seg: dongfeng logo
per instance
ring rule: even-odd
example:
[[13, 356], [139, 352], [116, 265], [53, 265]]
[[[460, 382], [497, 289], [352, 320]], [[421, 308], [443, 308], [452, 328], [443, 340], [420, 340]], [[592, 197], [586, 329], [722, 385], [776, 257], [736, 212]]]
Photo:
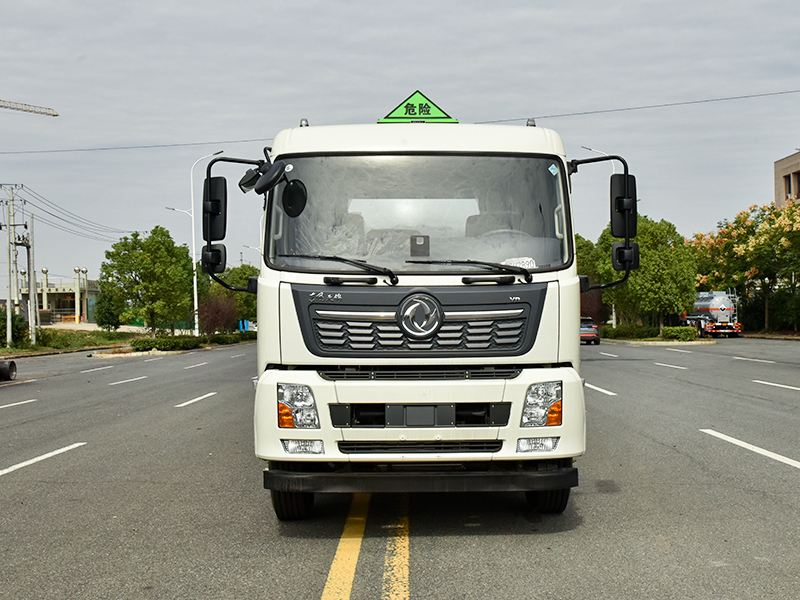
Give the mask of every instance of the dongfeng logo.
[[404, 300], [397, 311], [397, 320], [402, 330], [410, 337], [417, 339], [424, 339], [433, 336], [441, 326], [443, 318], [442, 309], [436, 300], [426, 294], [414, 294]]

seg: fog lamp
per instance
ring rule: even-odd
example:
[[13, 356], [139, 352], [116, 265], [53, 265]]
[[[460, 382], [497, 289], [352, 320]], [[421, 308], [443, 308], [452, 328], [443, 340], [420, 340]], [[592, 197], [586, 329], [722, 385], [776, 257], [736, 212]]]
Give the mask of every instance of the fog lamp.
[[517, 442], [517, 453], [534, 452], [548, 452], [556, 450], [560, 441], [560, 437], [547, 437], [543, 438], [520, 438]]
[[323, 440], [281, 440], [281, 443], [285, 452], [289, 454], [324, 454], [324, 447]]
[[537, 383], [530, 386], [527, 391], [520, 424], [521, 427], [540, 427], [548, 425], [562, 425], [562, 419], [562, 381], [550, 382]]
[[278, 425], [282, 428], [320, 429], [318, 414], [314, 397], [310, 387], [303, 385], [279, 383], [277, 387], [278, 415]]

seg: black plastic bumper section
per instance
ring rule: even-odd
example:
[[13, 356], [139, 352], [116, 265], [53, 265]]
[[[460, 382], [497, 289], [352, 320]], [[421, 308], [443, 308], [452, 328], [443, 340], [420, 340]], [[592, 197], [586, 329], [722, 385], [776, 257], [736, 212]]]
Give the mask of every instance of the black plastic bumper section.
[[264, 470], [264, 487], [275, 491], [294, 492], [342, 493], [363, 492], [469, 492], [540, 491], [570, 488], [578, 486], [578, 469], [573, 467], [566, 467], [553, 470], [525, 472], [409, 472], [325, 473], [294, 472], [279, 470]]

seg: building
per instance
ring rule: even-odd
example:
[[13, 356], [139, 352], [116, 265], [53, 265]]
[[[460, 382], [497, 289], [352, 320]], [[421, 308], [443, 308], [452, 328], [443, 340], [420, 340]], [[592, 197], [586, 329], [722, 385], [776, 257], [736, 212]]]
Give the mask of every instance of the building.
[[[95, 322], [95, 306], [100, 290], [98, 282], [94, 280], [89, 280], [85, 276], [77, 277], [73, 280], [67, 280], [63, 279], [48, 281], [46, 271], [42, 276], [42, 281], [36, 281], [36, 295], [43, 325], [59, 322], [76, 322], [76, 291], [78, 289], [81, 307], [80, 313], [82, 322]], [[22, 312], [27, 313], [28, 291], [27, 281], [20, 288], [21, 306]]]
[[775, 205], [780, 208], [784, 207], [787, 199], [791, 198], [794, 199], [800, 197], [800, 151], [774, 162], [774, 173], [775, 181], [774, 185], [775, 195]]

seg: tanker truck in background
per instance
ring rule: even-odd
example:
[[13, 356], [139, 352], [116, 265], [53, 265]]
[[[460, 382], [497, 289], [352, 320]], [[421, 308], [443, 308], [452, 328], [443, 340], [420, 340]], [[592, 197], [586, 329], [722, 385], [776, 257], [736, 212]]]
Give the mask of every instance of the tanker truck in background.
[[[580, 371], [580, 292], [623, 283], [639, 265], [635, 180], [619, 155], [567, 160], [562, 140], [554, 131], [534, 126], [459, 124], [417, 91], [375, 125], [301, 126], [279, 132], [261, 160], [217, 156], [208, 163], [203, 204], [203, 271], [227, 288], [258, 294], [258, 350], [254, 426], [256, 455], [265, 461], [263, 487], [270, 490], [276, 516], [283, 521], [309, 516], [315, 493], [523, 491], [535, 511], [561, 513], [579, 477], [573, 461], [584, 453], [586, 440], [584, 389]], [[611, 229], [614, 236], [613, 265], [625, 275], [616, 281], [593, 287], [576, 269], [570, 178], [580, 165], [608, 160], [620, 162], [624, 172], [611, 175]], [[226, 263], [225, 237], [227, 202], [226, 179], [211, 172], [220, 162], [250, 165], [238, 188], [264, 196], [260, 276], [251, 278], [246, 288], [234, 288], [218, 278]]]
[[738, 320], [738, 300], [734, 289], [726, 291], [718, 291], [698, 292], [692, 312], [684, 316], [681, 320], [681, 325], [696, 327], [699, 337], [717, 337], [721, 336], [732, 337], [738, 337], [742, 330], [741, 324]]

